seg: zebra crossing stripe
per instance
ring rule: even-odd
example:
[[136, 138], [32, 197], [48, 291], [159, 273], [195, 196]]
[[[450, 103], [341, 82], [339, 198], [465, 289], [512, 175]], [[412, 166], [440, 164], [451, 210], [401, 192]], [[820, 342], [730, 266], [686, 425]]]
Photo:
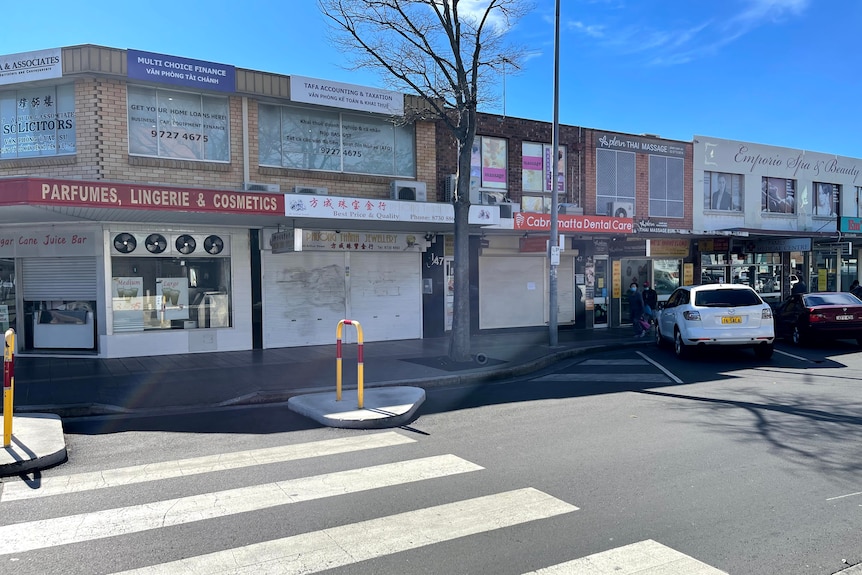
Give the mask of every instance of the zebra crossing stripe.
[[261, 575], [281, 575], [314, 573], [424, 546], [576, 511], [578, 508], [533, 488], [526, 488], [418, 510], [217, 552], [209, 554], [122, 572], [115, 575]]
[[385, 432], [312, 442], [162, 462], [73, 475], [43, 477], [37, 489], [22, 480], [6, 482], [0, 494], [0, 501], [4, 502], [80, 492], [213, 472], [237, 469], [245, 467], [325, 456], [349, 452], [393, 446], [416, 442], [414, 440], [396, 432]]
[[648, 540], [598, 553], [524, 574], [525, 575], [597, 575], [608, 573], [616, 575], [728, 575], [726, 573], [652, 540]]
[[615, 365], [624, 366], [641, 366], [649, 364], [645, 360], [641, 359], [617, 358], [619, 359], [590, 359], [579, 363], [580, 366], [611, 366]]
[[453, 455], [441, 455], [284, 481], [89, 513], [8, 525], [0, 527], [0, 556], [60, 545], [93, 540], [204, 520], [294, 503], [347, 494], [479, 470], [484, 468]]
[[635, 381], [645, 383], [666, 383], [670, 380], [668, 376], [658, 373], [557, 373], [543, 376], [533, 379], [534, 382], [593, 382], [597, 381], [619, 383], [625, 383]]

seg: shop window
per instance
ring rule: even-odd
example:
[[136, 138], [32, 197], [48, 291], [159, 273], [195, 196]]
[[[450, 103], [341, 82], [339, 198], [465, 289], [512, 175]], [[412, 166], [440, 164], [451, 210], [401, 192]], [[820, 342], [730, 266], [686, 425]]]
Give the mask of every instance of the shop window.
[[360, 115], [300, 107], [258, 104], [259, 164], [265, 166], [414, 178], [416, 174], [415, 145], [415, 129], [412, 124], [398, 125], [384, 116]]
[[128, 109], [129, 153], [135, 155], [177, 159], [222, 162], [230, 162], [229, 114], [227, 98], [200, 94], [134, 86], [128, 86]]
[[232, 326], [230, 262], [230, 258], [112, 257], [112, 293], [113, 327], [115, 332], [172, 329], [218, 328]]
[[816, 191], [814, 210], [814, 214], [818, 216], [829, 217], [833, 217], [838, 215], [840, 192], [841, 185], [828, 183], [814, 182], [814, 188]]
[[795, 199], [796, 193], [796, 180], [780, 178], [762, 177], [762, 183], [761, 206], [762, 212], [768, 213], [787, 214], [796, 214], [796, 209]]
[[742, 175], [738, 174], [715, 172], [704, 172], [704, 208], [708, 210], [715, 210], [739, 212], [743, 211], [744, 185], [744, 179]]
[[684, 218], [684, 160], [680, 158], [675, 158], [651, 155], [649, 159], [649, 217]]
[[0, 142], [0, 159], [9, 159], [35, 157], [54, 156], [76, 153], [76, 122], [74, 84], [6, 91], [0, 92], [0, 126], [2, 126], [2, 142]]
[[[522, 191], [527, 192], [537, 192], [548, 193], [552, 192], [554, 187], [553, 163], [553, 148], [551, 144], [522, 142]], [[566, 147], [560, 144], [557, 162], [556, 188], [558, 193], [563, 193], [567, 191], [565, 174], [567, 157]]]
[[0, 259], [0, 330], [5, 333], [9, 328], [13, 328], [17, 329], [16, 322], [16, 292], [15, 267], [13, 259]]
[[846, 204], [850, 213], [842, 214], [847, 217], [859, 217], [862, 212], [862, 186], [855, 186], [855, 197], [850, 203]]
[[481, 188], [507, 189], [507, 139], [482, 136], [475, 136], [471, 157], [471, 177], [478, 177]]
[[[616, 212], [615, 205], [626, 204], [633, 207], [635, 196], [635, 153], [602, 149], [596, 149], [596, 184], [597, 192], [596, 215], [612, 215]], [[629, 214], [629, 218], [637, 214]]]

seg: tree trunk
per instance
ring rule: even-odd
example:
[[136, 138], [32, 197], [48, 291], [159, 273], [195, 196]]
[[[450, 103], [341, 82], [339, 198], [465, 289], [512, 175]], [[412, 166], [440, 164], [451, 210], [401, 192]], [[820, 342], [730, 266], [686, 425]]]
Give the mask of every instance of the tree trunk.
[[471, 317], [469, 263], [469, 221], [470, 199], [470, 171], [474, 130], [468, 130], [460, 133], [458, 167], [458, 193], [454, 205], [454, 244], [455, 249], [454, 260], [454, 286], [453, 319], [449, 351], [449, 358], [456, 362], [465, 362], [471, 360], [470, 347]]

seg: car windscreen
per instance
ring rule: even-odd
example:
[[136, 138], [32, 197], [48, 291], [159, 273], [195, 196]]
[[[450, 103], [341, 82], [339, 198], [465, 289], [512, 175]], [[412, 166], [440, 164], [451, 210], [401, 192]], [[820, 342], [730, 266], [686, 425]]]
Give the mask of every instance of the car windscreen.
[[858, 305], [859, 303], [858, 299], [850, 293], [830, 293], [828, 294], [812, 294], [803, 296], [804, 305], [808, 306], [831, 305]]
[[695, 305], [703, 307], [735, 307], [761, 305], [762, 301], [753, 290], [743, 289], [715, 289], [695, 292]]

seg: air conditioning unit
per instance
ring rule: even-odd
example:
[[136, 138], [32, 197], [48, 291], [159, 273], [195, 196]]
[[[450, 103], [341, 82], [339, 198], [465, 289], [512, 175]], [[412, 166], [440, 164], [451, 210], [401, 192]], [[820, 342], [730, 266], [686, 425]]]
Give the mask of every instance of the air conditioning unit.
[[615, 201], [608, 204], [609, 215], [613, 217], [626, 218], [634, 218], [634, 202]]
[[514, 219], [514, 214], [520, 211], [520, 205], [517, 203], [499, 203], [500, 217], [504, 219]]
[[[457, 175], [452, 174], [447, 176], [444, 185], [444, 200], [450, 203], [453, 201], [457, 188]], [[470, 180], [470, 200], [471, 204], [475, 204], [482, 203], [479, 187], [479, 178], [471, 175]]]
[[251, 182], [243, 182], [243, 190], [248, 191], [269, 192], [276, 193], [280, 192], [280, 184], [271, 184]]
[[583, 209], [576, 204], [572, 203], [558, 203], [558, 214], [566, 215], [579, 214], [577, 215], [583, 214]]
[[393, 200], [401, 200], [427, 202], [427, 195], [426, 186], [424, 182], [406, 181], [400, 181], [396, 180], [391, 182], [391, 193], [390, 198]]
[[328, 188], [324, 187], [305, 186], [298, 185], [294, 187], [294, 193], [298, 194], [321, 195], [328, 195]]
[[498, 191], [493, 191], [481, 190], [480, 195], [481, 203], [484, 204], [493, 205], [505, 203], [506, 199], [506, 192]]
[[230, 254], [230, 236], [222, 233], [204, 233], [196, 232], [171, 234], [163, 231], [157, 232], [137, 232], [133, 233], [123, 232], [112, 232], [111, 237], [114, 255], [133, 255], [139, 257], [201, 256]]

